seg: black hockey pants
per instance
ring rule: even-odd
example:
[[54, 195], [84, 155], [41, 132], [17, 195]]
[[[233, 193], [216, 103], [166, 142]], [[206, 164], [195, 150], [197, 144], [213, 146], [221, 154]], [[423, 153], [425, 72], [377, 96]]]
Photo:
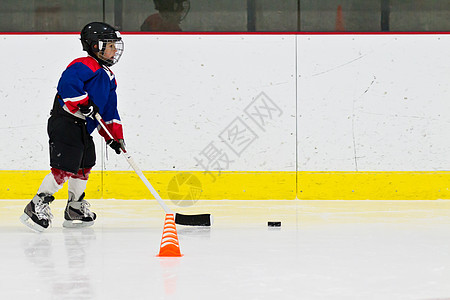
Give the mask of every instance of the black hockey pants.
[[85, 120], [76, 117], [63, 110], [59, 102], [59, 95], [56, 95], [51, 115], [48, 121], [47, 131], [48, 131], [50, 151], [50, 166], [67, 172], [76, 173], [81, 169], [92, 168], [95, 164], [96, 159], [95, 146], [92, 138], [87, 131]]

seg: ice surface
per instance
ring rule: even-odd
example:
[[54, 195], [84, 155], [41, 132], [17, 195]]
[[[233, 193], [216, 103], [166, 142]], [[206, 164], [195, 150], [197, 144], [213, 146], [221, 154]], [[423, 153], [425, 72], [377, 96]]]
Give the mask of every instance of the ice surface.
[[[0, 299], [272, 299], [450, 299], [450, 201], [201, 201], [189, 208], [170, 207], [181, 213], [213, 213], [216, 223], [210, 228], [202, 228], [177, 226], [182, 258], [157, 258], [163, 228], [164, 214], [154, 200], [91, 200], [92, 210], [99, 214], [98, 221], [92, 228], [74, 229], [62, 228], [64, 200], [57, 200], [51, 205], [55, 218], [53, 227], [41, 234], [34, 233], [20, 223], [18, 219], [27, 200], [0, 200]], [[282, 228], [267, 228], [268, 220], [282, 221]]]

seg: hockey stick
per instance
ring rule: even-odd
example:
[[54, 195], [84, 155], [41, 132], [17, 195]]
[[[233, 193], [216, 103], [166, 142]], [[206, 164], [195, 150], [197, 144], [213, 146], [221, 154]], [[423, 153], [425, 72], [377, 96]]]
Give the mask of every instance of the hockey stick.
[[[211, 226], [213, 222], [213, 217], [209, 214], [186, 215], [175, 213], [170, 209], [159, 195], [158, 193], [150, 183], [139, 168], [127, 150], [121, 147], [121, 152], [127, 161], [155, 198], [166, 214], [173, 214], [175, 217], [175, 223], [180, 225], [193, 226]], [[114, 138], [107, 128], [99, 113], [95, 113], [95, 118], [99, 123], [106, 133], [110, 138], [115, 140]]]

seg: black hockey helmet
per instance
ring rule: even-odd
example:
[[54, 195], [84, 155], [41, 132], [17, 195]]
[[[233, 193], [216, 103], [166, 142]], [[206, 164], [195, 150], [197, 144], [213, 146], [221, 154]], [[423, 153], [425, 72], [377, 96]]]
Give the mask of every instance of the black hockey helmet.
[[80, 38], [84, 51], [87, 51], [89, 55], [93, 56], [101, 65], [111, 66], [118, 62], [123, 52], [123, 42], [119, 32], [115, 28], [108, 24], [100, 22], [92, 22], [86, 25], [85, 25], [80, 34]]

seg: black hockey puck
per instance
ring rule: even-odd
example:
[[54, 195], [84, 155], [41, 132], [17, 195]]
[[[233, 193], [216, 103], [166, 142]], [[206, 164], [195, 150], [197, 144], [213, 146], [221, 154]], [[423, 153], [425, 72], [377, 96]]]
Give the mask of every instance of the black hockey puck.
[[268, 221], [268, 227], [281, 227], [281, 221]]

